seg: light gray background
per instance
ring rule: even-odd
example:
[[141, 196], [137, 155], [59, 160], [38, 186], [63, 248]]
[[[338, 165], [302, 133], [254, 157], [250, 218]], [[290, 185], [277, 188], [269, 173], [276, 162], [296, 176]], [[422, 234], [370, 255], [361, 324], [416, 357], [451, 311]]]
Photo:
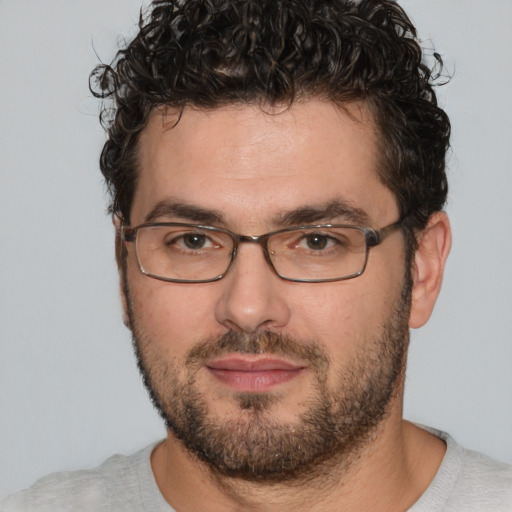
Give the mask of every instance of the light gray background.
[[[114, 452], [129, 453], [164, 435], [164, 428], [146, 397], [133, 360], [129, 333], [121, 323], [113, 249], [113, 232], [105, 210], [106, 200], [97, 160], [104, 136], [96, 121], [97, 105], [88, 92], [87, 77], [97, 60], [93, 47], [104, 61], [110, 61], [119, 34], [133, 35], [138, 15], [139, 0], [0, 0], [1, 115], [0, 258], [0, 496], [26, 486], [50, 471], [96, 466]], [[454, 242], [441, 297], [429, 326], [413, 333], [405, 406], [407, 417], [449, 431], [459, 442], [512, 464], [512, 342], [512, 170], [512, 72], [510, 49], [512, 45], [512, 0], [408, 0], [402, 2], [417, 23], [423, 39], [442, 53], [456, 77], [439, 95], [453, 121], [453, 147], [449, 171], [451, 187], [448, 211], [452, 219]]]

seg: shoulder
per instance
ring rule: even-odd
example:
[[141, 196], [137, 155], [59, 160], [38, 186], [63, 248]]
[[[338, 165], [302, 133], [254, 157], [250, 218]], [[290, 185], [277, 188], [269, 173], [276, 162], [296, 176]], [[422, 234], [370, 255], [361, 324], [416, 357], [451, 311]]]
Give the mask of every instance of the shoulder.
[[104, 462], [101, 466], [91, 469], [51, 474], [39, 480], [29, 488], [8, 497], [2, 504], [1, 512], [56, 512], [73, 510], [77, 512], [94, 510], [96, 512], [121, 510], [125, 511], [142, 509], [140, 505], [141, 495], [140, 489], [141, 481], [145, 477], [147, 472], [151, 472], [149, 459], [154, 444], [130, 456], [114, 455]]
[[448, 434], [431, 429], [426, 429], [446, 442], [447, 448], [445, 456], [436, 476], [425, 493], [410, 511], [413, 512], [432, 511], [452, 512], [464, 510], [466, 512], [512, 512], [512, 466], [492, 459], [486, 455], [464, 448], [456, 443]]
[[486, 455], [470, 450], [462, 448], [461, 453], [461, 466], [460, 477], [458, 481], [457, 490], [460, 495], [468, 495], [478, 497], [485, 504], [493, 505], [497, 507], [501, 506], [503, 508], [489, 508], [485, 510], [500, 510], [512, 512], [512, 466], [492, 459]]

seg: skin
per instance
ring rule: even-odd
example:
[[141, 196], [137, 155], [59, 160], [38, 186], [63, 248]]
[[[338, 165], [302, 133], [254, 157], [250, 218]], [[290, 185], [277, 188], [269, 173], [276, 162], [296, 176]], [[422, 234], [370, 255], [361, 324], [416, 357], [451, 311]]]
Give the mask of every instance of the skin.
[[[156, 109], [141, 135], [139, 147], [140, 173], [131, 213], [132, 227], [144, 222], [160, 202], [176, 202], [222, 213], [214, 224], [245, 235], [257, 235], [281, 228], [282, 213], [339, 200], [363, 213], [368, 226], [379, 228], [396, 221], [399, 215], [395, 197], [379, 180], [377, 143], [373, 120], [363, 104], [348, 105], [349, 113], [325, 101], [311, 99], [270, 115], [254, 105], [230, 106], [208, 111], [186, 108], [176, 127], [174, 113]], [[245, 333], [271, 331], [317, 342], [332, 362], [325, 383], [333, 388], [337, 376], [371, 340], [379, 336], [405, 281], [404, 240], [400, 231], [393, 232], [381, 245], [371, 249], [367, 268], [359, 278], [341, 282], [313, 284], [287, 282], [275, 275], [266, 262], [260, 247], [254, 244], [242, 244], [234, 264], [225, 278], [214, 283], [192, 284], [167, 283], [146, 277], [138, 269], [132, 245], [127, 244], [126, 278], [130, 291], [131, 306], [138, 326], [159, 356], [179, 364], [198, 341], [224, 334], [230, 330]], [[385, 416], [372, 438], [349, 463], [329, 468], [329, 475], [306, 482], [268, 485], [213, 475], [204, 464], [191, 455], [172, 434], [153, 452], [152, 467], [162, 494], [177, 511], [289, 511], [303, 509], [329, 511], [349, 510], [394, 511], [408, 509], [428, 486], [438, 468], [445, 450], [444, 442], [402, 420], [403, 374]], [[450, 228], [445, 214], [435, 214], [420, 237], [412, 272], [413, 283], [409, 326], [418, 327], [428, 321], [440, 288], [445, 261], [450, 247]], [[307, 370], [267, 391], [280, 396], [270, 411], [278, 422], [294, 423], [307, 406], [307, 397], [314, 392], [314, 380]], [[203, 369], [197, 373], [196, 386], [214, 419], [234, 419], [241, 413], [234, 389]], [[153, 221], [193, 221], [189, 219], [160, 212]], [[348, 222], [346, 217], [330, 217], [321, 222]]]

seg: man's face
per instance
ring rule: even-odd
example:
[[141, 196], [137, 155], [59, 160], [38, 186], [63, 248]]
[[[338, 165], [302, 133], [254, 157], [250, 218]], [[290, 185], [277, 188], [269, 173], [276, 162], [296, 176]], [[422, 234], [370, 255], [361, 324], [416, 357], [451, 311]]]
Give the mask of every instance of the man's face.
[[[400, 407], [395, 393], [404, 361], [408, 338], [409, 282], [403, 255], [403, 238], [399, 230], [371, 251], [365, 272], [359, 278], [329, 283], [299, 283], [282, 280], [271, 270], [258, 244], [242, 244], [227, 276], [217, 282], [188, 284], [163, 282], [143, 275], [138, 269], [132, 244], [127, 244], [128, 251], [123, 276], [128, 313], [141, 368], [151, 392], [171, 431], [190, 450], [222, 473], [262, 480], [291, 477], [336, 454], [347, 454], [361, 447], [391, 407]], [[178, 124], [174, 115], [155, 111], [140, 138], [140, 173], [132, 209], [131, 226], [150, 221], [210, 224], [246, 235], [258, 235], [294, 224], [356, 223], [378, 228], [396, 221], [400, 213], [391, 192], [379, 181], [376, 137], [370, 116], [364, 106], [349, 106], [349, 113], [327, 102], [310, 100], [270, 116], [254, 106], [233, 106], [207, 111], [186, 108]]]

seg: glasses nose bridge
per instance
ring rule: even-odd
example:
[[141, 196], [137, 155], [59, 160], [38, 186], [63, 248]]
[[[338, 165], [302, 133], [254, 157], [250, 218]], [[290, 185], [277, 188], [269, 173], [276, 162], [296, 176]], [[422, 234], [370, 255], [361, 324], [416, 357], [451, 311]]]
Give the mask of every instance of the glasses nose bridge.
[[235, 241], [235, 245], [233, 249], [232, 263], [237, 255], [238, 251], [238, 246], [243, 243], [259, 244], [262, 249], [265, 259], [275, 273], [275, 269], [270, 257], [268, 246], [269, 234], [258, 235], [260, 236], [248, 235], [237, 235], [234, 237]]

